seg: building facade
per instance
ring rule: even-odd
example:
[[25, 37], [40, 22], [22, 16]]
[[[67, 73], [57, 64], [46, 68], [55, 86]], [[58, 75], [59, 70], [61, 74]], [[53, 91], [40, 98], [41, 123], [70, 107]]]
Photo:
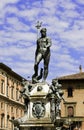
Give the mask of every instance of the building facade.
[[19, 91], [21, 90], [22, 86], [22, 80], [23, 78], [19, 75], [13, 71], [9, 67], [2, 63], [0, 63], [0, 130], [11, 130], [13, 129], [13, 125], [9, 120], [11, 119], [18, 118], [24, 115], [24, 105], [22, 97], [20, 100], [19, 97]]
[[64, 76], [58, 78], [58, 82], [62, 84], [62, 88], [64, 92], [64, 96], [65, 102], [63, 101], [61, 105], [61, 116], [68, 120], [70, 123], [70, 128], [71, 126], [70, 130], [84, 130], [84, 72], [80, 71], [80, 72], [75, 74]]
[[[2, 63], [0, 63], [0, 130], [13, 130], [13, 125], [9, 120], [11, 119], [15, 119], [23, 116], [24, 114], [24, 102], [22, 98], [20, 100], [19, 97], [19, 91], [21, 90], [22, 86], [22, 81], [23, 77], [22, 77], [16, 73], [10, 68], [4, 64]], [[67, 119], [69, 123], [69, 129], [72, 130], [84, 130], [84, 72], [80, 71], [80, 72], [75, 74], [64, 76], [58, 78], [58, 82], [62, 84], [62, 88], [64, 92], [64, 97], [65, 101], [62, 101], [61, 106], [61, 117], [65, 118], [65, 120]], [[54, 80], [56, 80], [55, 78]]]

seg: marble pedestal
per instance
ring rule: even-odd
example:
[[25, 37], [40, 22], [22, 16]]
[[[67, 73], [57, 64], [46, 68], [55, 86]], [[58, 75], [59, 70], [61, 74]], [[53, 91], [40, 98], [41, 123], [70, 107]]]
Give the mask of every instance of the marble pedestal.
[[18, 127], [16, 125], [17, 129], [18, 130], [50, 130], [54, 129], [54, 125], [51, 120], [51, 103], [48, 98], [47, 96], [49, 91], [49, 87], [51, 87], [46, 83], [35, 83], [37, 84], [32, 84], [32, 88], [29, 94], [29, 98], [28, 109], [24, 117], [23, 117], [19, 119], [20, 121]]

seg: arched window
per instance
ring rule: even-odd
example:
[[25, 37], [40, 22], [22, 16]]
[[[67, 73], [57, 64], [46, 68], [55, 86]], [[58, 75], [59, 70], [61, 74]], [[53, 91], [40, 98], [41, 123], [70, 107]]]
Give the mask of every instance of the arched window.
[[68, 106], [67, 110], [68, 114], [68, 117], [73, 117], [74, 115], [74, 110], [73, 106]]
[[[14, 126], [12, 122], [11, 124], [11, 130], [15, 129], [14, 128]], [[12, 120], [16, 119], [14, 118], [16, 117], [11, 117]]]
[[11, 116], [7, 115], [7, 129], [9, 126], [9, 117]]
[[2, 113], [1, 116], [1, 128], [5, 127], [4, 126], [4, 113]]

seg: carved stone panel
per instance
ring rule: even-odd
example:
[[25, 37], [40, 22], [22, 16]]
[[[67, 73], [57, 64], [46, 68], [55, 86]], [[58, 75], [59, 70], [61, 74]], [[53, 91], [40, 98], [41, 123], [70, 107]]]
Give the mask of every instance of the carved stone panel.
[[45, 107], [44, 103], [40, 101], [37, 101], [33, 103], [33, 107], [32, 110], [33, 116], [39, 119], [39, 118], [44, 117], [45, 113]]

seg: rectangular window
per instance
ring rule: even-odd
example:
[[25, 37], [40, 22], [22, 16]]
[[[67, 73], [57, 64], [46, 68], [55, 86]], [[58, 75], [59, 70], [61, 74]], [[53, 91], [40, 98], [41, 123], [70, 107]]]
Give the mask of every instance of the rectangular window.
[[3, 95], [4, 91], [5, 84], [4, 80], [1, 80], [1, 92]]
[[7, 84], [7, 89], [6, 94], [8, 98], [8, 96], [9, 86]]
[[68, 90], [68, 97], [73, 97], [73, 91], [72, 87], [69, 87]]
[[16, 89], [16, 100], [20, 99], [18, 97], [18, 89]]
[[6, 93], [7, 98], [8, 97], [9, 85], [8, 80], [8, 76], [7, 78], [7, 82]]
[[14, 109], [13, 111], [13, 107], [11, 107], [11, 113], [13, 113]]
[[11, 97], [13, 100], [14, 96], [14, 87], [12, 85], [11, 90]]
[[4, 107], [4, 103], [2, 101], [1, 103], [1, 109], [5, 108]]
[[16, 117], [18, 117], [19, 111], [17, 107], [16, 110]]

